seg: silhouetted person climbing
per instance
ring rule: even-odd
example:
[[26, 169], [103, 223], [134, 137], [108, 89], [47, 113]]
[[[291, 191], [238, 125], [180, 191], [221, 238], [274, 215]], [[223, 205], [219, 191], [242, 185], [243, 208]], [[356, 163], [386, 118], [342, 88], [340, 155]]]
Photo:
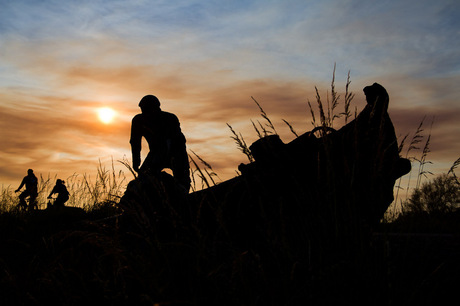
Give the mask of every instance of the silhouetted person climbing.
[[56, 183], [48, 197], [49, 200], [51, 198], [53, 194], [57, 193], [58, 195], [55, 201], [53, 206], [57, 208], [58, 207], [64, 207], [64, 203], [69, 199], [69, 193], [65, 185], [63, 180], [57, 179]]
[[[149, 172], [155, 174], [159, 173], [166, 168], [170, 168], [176, 181], [188, 192], [190, 187], [190, 177], [188, 156], [186, 150], [186, 141], [185, 137], [181, 131], [180, 124], [177, 116], [171, 113], [165, 112], [160, 109], [160, 102], [156, 96], [150, 95], [145, 95], [139, 103], [142, 113], [135, 116], [132, 121], [131, 134], [130, 142], [132, 151], [133, 167], [136, 172]], [[149, 145], [149, 152], [141, 167], [141, 142], [143, 136]]]
[[26, 189], [19, 195], [19, 197], [20, 201], [18, 205], [27, 210], [28, 206], [26, 202], [26, 198], [29, 197], [29, 210], [33, 209], [36, 203], [35, 202], [38, 195], [38, 180], [36, 176], [34, 174], [32, 169], [28, 169], [28, 174], [23, 179], [20, 185], [15, 192], [19, 192], [25, 184]]

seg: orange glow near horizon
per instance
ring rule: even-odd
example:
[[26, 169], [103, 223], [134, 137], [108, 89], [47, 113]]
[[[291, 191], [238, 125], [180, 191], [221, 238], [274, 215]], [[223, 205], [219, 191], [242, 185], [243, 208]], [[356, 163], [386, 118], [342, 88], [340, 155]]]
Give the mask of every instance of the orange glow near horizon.
[[116, 115], [116, 113], [112, 108], [108, 107], [102, 107], [104, 108], [99, 108], [97, 112], [98, 112], [98, 116], [100, 121], [105, 124], [110, 124], [113, 120]]

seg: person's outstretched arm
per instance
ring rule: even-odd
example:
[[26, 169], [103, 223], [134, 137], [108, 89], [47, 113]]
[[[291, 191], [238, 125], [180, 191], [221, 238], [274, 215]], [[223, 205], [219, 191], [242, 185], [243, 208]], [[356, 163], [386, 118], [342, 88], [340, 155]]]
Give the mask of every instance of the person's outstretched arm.
[[21, 189], [25, 184], [25, 178], [24, 178], [21, 183], [19, 187], [18, 187], [16, 191], [15, 189], [15, 192], [19, 192]]

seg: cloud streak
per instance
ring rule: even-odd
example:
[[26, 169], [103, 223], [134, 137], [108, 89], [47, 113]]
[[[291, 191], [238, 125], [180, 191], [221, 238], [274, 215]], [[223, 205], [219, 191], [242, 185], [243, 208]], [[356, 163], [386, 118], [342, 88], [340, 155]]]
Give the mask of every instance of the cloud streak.
[[[434, 116], [430, 156], [442, 165], [455, 161], [460, 150], [460, 145], [455, 136], [459, 133], [458, 115], [460, 44], [459, 20], [460, 6], [456, 1], [388, 1], [376, 3], [355, 0], [345, 1], [235, 1], [220, 3], [212, 1], [182, 1], [23, 1], [10, 1], [2, 5], [0, 13], [0, 141], [2, 145], [0, 156], [0, 182], [18, 181], [29, 166], [42, 173], [60, 173], [70, 175], [76, 171], [89, 172], [95, 170], [99, 159], [120, 159], [129, 155], [129, 139], [130, 119], [139, 111], [137, 104], [144, 94], [155, 94], [161, 99], [163, 109], [177, 114], [188, 140], [188, 147], [214, 166], [223, 179], [233, 176], [237, 165], [246, 160], [232, 142], [226, 122], [243, 134], [249, 144], [257, 138], [250, 121], [262, 120], [252, 97], [258, 101], [275, 124], [284, 141], [288, 143], [294, 136], [282, 120], [287, 120], [300, 134], [312, 128], [307, 101], [315, 102], [315, 85], [325, 100], [329, 91], [333, 64], [337, 62], [336, 85], [342, 96], [348, 71], [351, 70], [352, 88], [356, 95], [355, 104], [358, 111], [364, 106], [363, 87], [377, 81], [387, 88], [390, 95], [390, 112], [399, 136], [413, 133], [425, 115], [427, 132]], [[114, 124], [104, 125], [97, 121], [96, 109], [103, 106], [113, 107], [119, 114]]]

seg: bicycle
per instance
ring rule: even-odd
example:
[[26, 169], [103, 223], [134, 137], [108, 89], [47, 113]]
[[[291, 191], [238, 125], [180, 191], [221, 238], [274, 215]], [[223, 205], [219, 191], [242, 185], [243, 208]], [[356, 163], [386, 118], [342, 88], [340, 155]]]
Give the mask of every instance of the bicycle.
[[[65, 207], [65, 202], [68, 200], [63, 201], [63, 199], [58, 197], [49, 197], [47, 198], [48, 200], [46, 209], [52, 209], [56, 210], [57, 209], [61, 209]], [[59, 200], [56, 204], [56, 202], [59, 198]]]
[[55, 205], [55, 200], [56, 202], [57, 197], [47, 197], [48, 201], [46, 207], [47, 210], [52, 209], [56, 209], [58, 206]]
[[18, 209], [22, 211], [29, 211], [38, 210], [39, 208], [38, 209], [37, 197], [33, 197], [30, 195], [25, 196], [21, 198], [21, 194], [19, 197], [19, 202], [17, 205]]

